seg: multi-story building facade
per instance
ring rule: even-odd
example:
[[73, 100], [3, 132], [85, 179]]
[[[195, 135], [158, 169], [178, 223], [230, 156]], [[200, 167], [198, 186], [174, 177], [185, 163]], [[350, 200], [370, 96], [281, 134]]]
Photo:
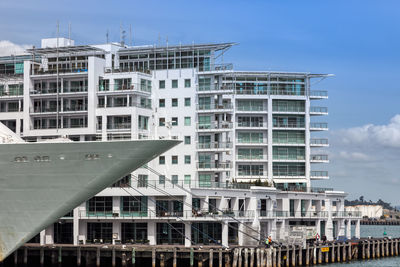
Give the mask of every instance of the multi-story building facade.
[[74, 46], [72, 39], [43, 39], [41, 48], [28, 50], [29, 55], [25, 56], [0, 58], [0, 121], [28, 141], [36, 141], [62, 136], [78, 141], [157, 138], [174, 138], [182, 140], [181, 144], [104, 190], [53, 225], [42, 231], [38, 239], [41, 243], [132, 242], [147, 242], [151, 244], [180, 244], [184, 245], [214, 243], [225, 245], [257, 243], [270, 234], [275, 239], [286, 240], [291, 231], [308, 227], [330, 239], [344, 235], [351, 236], [350, 223], [356, 223], [355, 235], [359, 236], [359, 214], [344, 211], [344, 192], [311, 187], [311, 180], [328, 178], [328, 174], [321, 166], [328, 162], [328, 155], [312, 151], [328, 146], [328, 141], [314, 133], [329, 129], [320, 116], [327, 115], [327, 108], [316, 103], [328, 97], [327, 92], [311, 89], [311, 80], [328, 76], [320, 74], [281, 72], [250, 72], [233, 70], [233, 65], [216, 62], [233, 44], [201, 44], [170, 46], [145, 46], [129, 47], [114, 44]]

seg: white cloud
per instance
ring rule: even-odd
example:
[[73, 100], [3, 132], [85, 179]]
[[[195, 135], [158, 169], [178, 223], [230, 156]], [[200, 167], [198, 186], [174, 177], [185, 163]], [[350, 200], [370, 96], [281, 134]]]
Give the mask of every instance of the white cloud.
[[348, 160], [359, 161], [370, 161], [374, 159], [370, 156], [362, 152], [354, 152], [340, 151], [340, 152], [337, 156], [337, 158], [340, 158]]
[[0, 40], [0, 56], [18, 55], [25, 54], [25, 50], [29, 48], [32, 48], [32, 45], [21, 45], [15, 44], [7, 40]]
[[396, 114], [387, 125], [380, 125], [368, 124], [360, 127], [356, 127], [343, 130], [336, 133], [343, 143], [348, 144], [355, 144], [385, 146], [385, 147], [400, 148], [400, 114]]

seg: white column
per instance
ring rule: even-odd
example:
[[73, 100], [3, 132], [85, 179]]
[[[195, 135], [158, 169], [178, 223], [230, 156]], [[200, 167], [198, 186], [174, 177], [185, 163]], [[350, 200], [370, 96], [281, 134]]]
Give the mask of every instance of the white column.
[[45, 230], [42, 230], [40, 233], [40, 245], [43, 245], [41, 246], [45, 245]]
[[360, 238], [360, 219], [357, 219], [356, 221], [355, 230], [355, 234], [356, 238]]
[[156, 245], [156, 223], [154, 221], [150, 221], [149, 223], [148, 221], [148, 235], [147, 239], [149, 240], [149, 245]]
[[271, 229], [269, 235], [271, 236], [272, 240], [276, 240], [277, 229], [276, 226], [276, 219], [274, 219], [270, 221], [269, 224], [271, 225]]
[[120, 222], [118, 221], [113, 221], [112, 224], [112, 244], [116, 245], [115, 244], [115, 240], [121, 240], [121, 231]]
[[79, 241], [79, 206], [73, 209], [73, 243], [75, 246], [78, 245]]
[[340, 236], [344, 236], [345, 234], [345, 219], [340, 219], [338, 222], [338, 234], [336, 235]]
[[351, 219], [347, 220], [346, 231], [346, 236], [349, 240], [351, 237], [351, 220], [349, 220]]
[[330, 199], [326, 199], [325, 202], [325, 209], [328, 213], [328, 218], [326, 224], [326, 232], [325, 230], [326, 236], [328, 241], [332, 241], [333, 239], [333, 231], [332, 214], [332, 209]]
[[273, 176], [273, 169], [272, 156], [273, 158], [272, 147], [273, 142], [272, 138], [273, 134], [272, 128], [273, 130], [273, 118], [272, 113], [273, 115], [272, 108], [272, 101], [273, 101], [269, 96], [267, 103], [267, 111], [268, 109], [267, 118], [267, 122], [268, 128], [267, 133], [267, 137], [268, 149], [267, 147], [268, 163], [267, 174], [269, 182], [272, 182]]
[[244, 246], [245, 244], [245, 237], [243, 232], [245, 231], [243, 223], [242, 223], [238, 225], [238, 245], [240, 246]]
[[102, 130], [101, 128], [102, 134], [102, 141], [107, 141], [107, 116], [103, 115], [102, 118]]
[[223, 246], [228, 247], [228, 222], [222, 222], [222, 244]]
[[191, 223], [189, 222], [184, 224], [185, 226], [185, 231], [184, 233], [186, 237], [187, 237], [189, 238], [185, 238], [185, 247], [189, 247], [193, 244], [191, 244], [191, 240], [188, 239], [191, 239]]

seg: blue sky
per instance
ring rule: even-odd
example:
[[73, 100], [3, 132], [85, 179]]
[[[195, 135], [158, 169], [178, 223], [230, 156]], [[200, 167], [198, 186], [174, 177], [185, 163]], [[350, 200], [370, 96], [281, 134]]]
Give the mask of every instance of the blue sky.
[[[329, 168], [331, 181], [315, 184], [331, 186], [350, 192], [350, 199], [363, 194], [365, 198], [375, 200], [379, 198], [398, 204], [397, 191], [400, 187], [400, 154], [396, 152], [400, 146], [396, 139], [400, 134], [400, 126], [395, 117], [399, 113], [399, 88], [397, 78], [400, 72], [400, 30], [399, 1], [338, 0], [332, 1], [309, 0], [305, 1], [224, 1], [91, 1], [44, 1], [40, 0], [30, 1], [23, 0], [17, 1], [1, 0], [0, 5], [0, 40], [7, 40], [20, 45], [26, 44], [40, 46], [40, 38], [56, 36], [56, 24], [59, 19], [61, 34], [67, 35], [69, 21], [72, 27], [72, 37], [78, 44], [97, 43], [105, 42], [108, 29], [111, 41], [119, 41], [119, 29], [121, 22], [127, 31], [132, 24], [135, 44], [156, 44], [160, 35], [162, 43], [168, 38], [170, 44], [199, 42], [238, 42], [226, 55], [225, 62], [234, 62], [235, 70], [270, 70], [303, 71], [319, 73], [332, 73], [336, 75], [315, 85], [314, 89], [329, 90], [329, 100], [320, 104], [328, 106], [330, 115], [318, 119], [329, 122], [331, 145], [330, 151], [331, 161]], [[354, 140], [344, 140], [350, 132]], [[358, 136], [366, 135], [363, 143]], [[363, 127], [370, 124], [370, 128]]]

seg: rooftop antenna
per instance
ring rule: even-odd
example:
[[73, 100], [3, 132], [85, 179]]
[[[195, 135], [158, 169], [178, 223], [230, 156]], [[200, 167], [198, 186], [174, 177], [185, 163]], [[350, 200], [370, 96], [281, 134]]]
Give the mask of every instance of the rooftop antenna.
[[124, 29], [123, 31], [122, 22], [120, 25], [120, 34], [121, 34], [120, 38], [121, 40], [120, 39], [121, 46], [125, 46], [126, 31]]
[[69, 41], [68, 42], [70, 43], [68, 43], [70, 47], [71, 43], [71, 24], [69, 21], [68, 30], [68, 37]]
[[109, 31], [107, 28], [106, 35], [106, 42], [108, 45], [109, 41]]
[[159, 32], [158, 37], [158, 46], [157, 44], [158, 48], [160, 45], [160, 41], [161, 37]]
[[132, 46], [132, 26], [130, 23], [130, 27], [129, 36], [130, 46]]

